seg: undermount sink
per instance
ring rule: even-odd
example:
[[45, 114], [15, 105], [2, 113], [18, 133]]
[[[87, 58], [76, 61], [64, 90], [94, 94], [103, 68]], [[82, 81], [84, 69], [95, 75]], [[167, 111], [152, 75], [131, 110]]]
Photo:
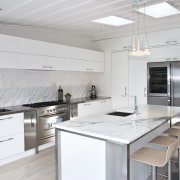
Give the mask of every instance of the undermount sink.
[[108, 113], [107, 115], [121, 116], [124, 117], [128, 116], [133, 114], [134, 113], [124, 112], [115, 111], [115, 112]]
[[3, 112], [7, 112], [12, 110], [4, 109], [0, 109], [0, 113]]

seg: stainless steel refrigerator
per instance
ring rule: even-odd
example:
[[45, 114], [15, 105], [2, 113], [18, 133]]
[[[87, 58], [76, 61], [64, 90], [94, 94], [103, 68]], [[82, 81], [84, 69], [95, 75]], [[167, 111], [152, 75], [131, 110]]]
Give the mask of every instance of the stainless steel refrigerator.
[[147, 100], [148, 104], [160, 105], [175, 106], [180, 106], [180, 61], [174, 61], [170, 62], [160, 62], [148, 63], [147, 67], [148, 69], [148, 82], [147, 86], [148, 94]]

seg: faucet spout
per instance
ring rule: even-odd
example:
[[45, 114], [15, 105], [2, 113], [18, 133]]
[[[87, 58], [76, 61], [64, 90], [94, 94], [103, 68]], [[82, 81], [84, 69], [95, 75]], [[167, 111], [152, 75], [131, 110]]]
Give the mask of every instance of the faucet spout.
[[133, 113], [137, 115], [138, 113], [137, 99], [137, 97], [136, 96], [132, 96], [134, 99], [133, 112]]

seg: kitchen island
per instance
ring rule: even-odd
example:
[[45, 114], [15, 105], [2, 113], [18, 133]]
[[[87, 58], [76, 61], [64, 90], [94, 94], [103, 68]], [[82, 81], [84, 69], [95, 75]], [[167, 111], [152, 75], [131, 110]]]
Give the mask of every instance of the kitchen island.
[[[180, 113], [180, 108], [176, 107], [159, 106], [149, 105], [141, 105], [139, 108], [139, 112], [137, 115], [133, 114], [125, 117], [107, 115], [109, 112], [68, 121], [61, 123], [55, 125], [56, 131], [57, 166], [57, 179], [60, 180], [123, 180], [145, 180], [150, 174], [151, 170], [149, 166], [129, 160], [130, 155], [143, 146], [147, 145], [148, 141], [160, 134], [170, 126], [169, 120], [170, 120]], [[130, 112], [132, 108], [125, 107], [116, 111], [126, 112]]]

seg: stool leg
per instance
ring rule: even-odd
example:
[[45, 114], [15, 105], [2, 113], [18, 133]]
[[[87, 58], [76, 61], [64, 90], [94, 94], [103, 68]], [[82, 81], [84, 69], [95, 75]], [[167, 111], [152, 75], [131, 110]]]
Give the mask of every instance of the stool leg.
[[180, 178], [180, 147], [178, 147], [178, 167], [179, 173], [178, 171], [179, 175], [179, 180]]
[[152, 166], [152, 180], [156, 180], [157, 179], [156, 176], [156, 167], [154, 166]]
[[168, 180], [171, 180], [171, 160], [169, 160], [168, 163]]

